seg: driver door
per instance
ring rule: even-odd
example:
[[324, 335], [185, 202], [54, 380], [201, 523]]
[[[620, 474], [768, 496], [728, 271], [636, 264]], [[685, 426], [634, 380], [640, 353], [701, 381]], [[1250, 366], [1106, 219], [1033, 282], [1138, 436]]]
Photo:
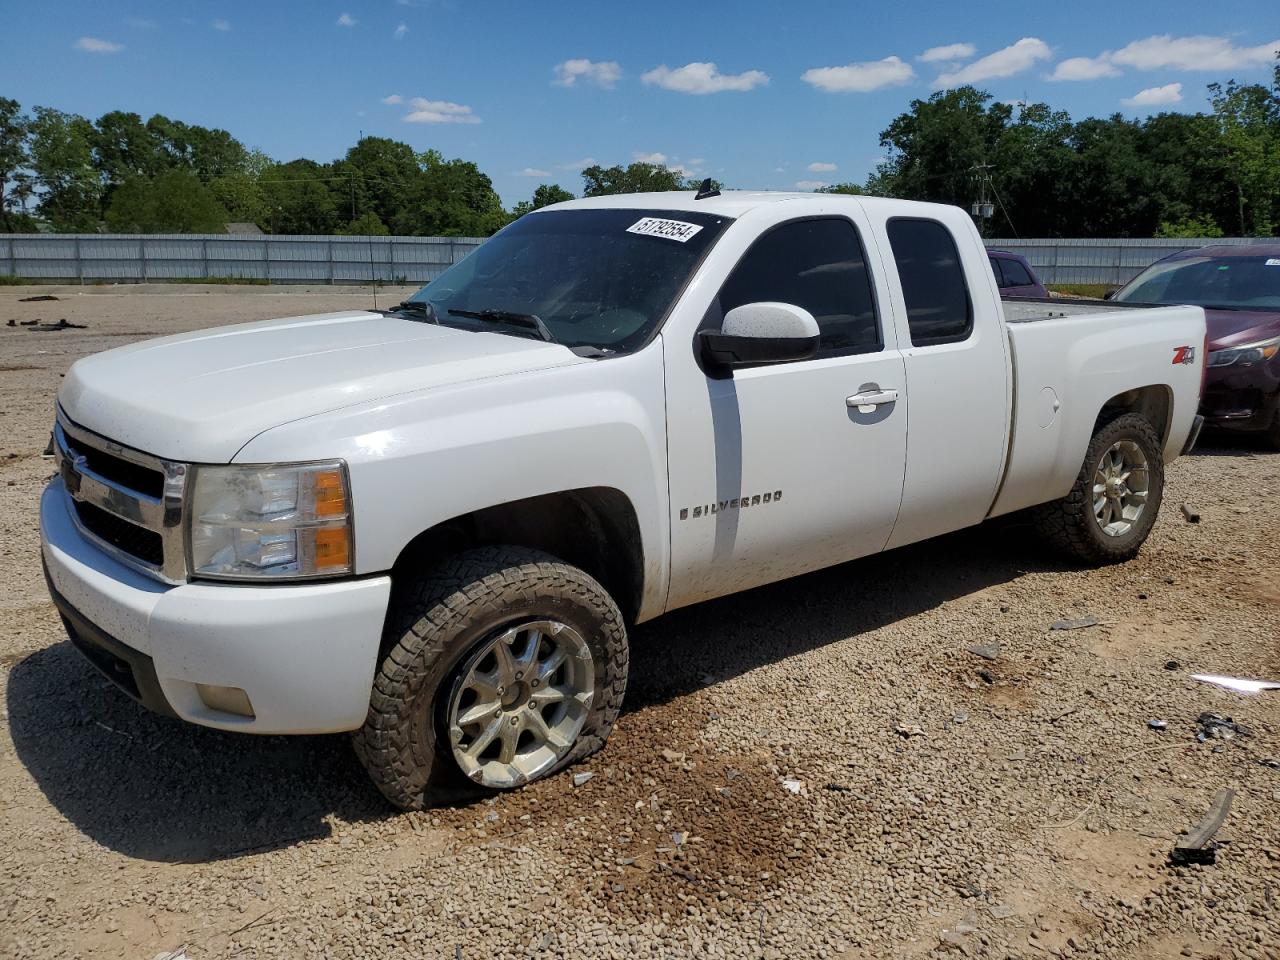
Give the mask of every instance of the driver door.
[[[878, 259], [870, 263], [859, 226], [852, 215], [798, 219], [767, 230], [747, 249], [721, 288], [704, 326], [718, 326], [723, 313], [745, 303], [776, 301], [803, 307], [817, 319], [823, 340], [814, 359], [734, 370], [730, 376], [706, 370], [692, 381], [672, 367], [687, 358], [669, 356], [668, 423], [672, 542], [671, 608], [738, 591], [880, 551], [891, 536], [902, 495], [906, 445], [907, 399], [903, 360], [892, 327], [877, 307], [873, 275], [883, 270]], [[663, 341], [666, 352], [690, 350], [689, 343]], [[875, 404], [852, 401], [860, 395], [880, 394]]]

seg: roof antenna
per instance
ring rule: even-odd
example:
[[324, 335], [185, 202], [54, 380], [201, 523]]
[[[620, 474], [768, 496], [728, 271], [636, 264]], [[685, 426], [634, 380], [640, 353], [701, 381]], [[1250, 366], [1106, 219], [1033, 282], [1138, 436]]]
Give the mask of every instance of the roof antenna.
[[707, 177], [701, 182], [694, 199], [699, 200], [707, 199], [717, 197], [721, 195], [719, 190], [714, 187], [711, 177]]

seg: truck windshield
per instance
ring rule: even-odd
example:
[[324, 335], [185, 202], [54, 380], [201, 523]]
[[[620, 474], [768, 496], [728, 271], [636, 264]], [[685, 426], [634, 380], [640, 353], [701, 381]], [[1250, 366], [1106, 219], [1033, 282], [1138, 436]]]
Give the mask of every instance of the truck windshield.
[[1280, 248], [1275, 256], [1193, 257], [1154, 264], [1141, 274], [1115, 297], [1116, 301], [1176, 305], [1182, 304], [1241, 310], [1280, 308]]
[[687, 279], [728, 223], [729, 218], [696, 212], [607, 209], [534, 212], [511, 224], [414, 295], [407, 303], [427, 303], [441, 325], [524, 336], [539, 336], [531, 323], [525, 326], [488, 322], [493, 314], [536, 316], [556, 342], [572, 348], [593, 347], [608, 353], [630, 352], [641, 347], [661, 324]]

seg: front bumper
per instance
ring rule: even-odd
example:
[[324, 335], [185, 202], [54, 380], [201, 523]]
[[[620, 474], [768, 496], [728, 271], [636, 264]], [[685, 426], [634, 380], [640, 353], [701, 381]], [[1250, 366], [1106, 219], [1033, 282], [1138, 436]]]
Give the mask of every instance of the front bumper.
[[1274, 423], [1280, 404], [1280, 363], [1278, 359], [1247, 367], [1228, 366], [1208, 369], [1200, 410], [1207, 420], [1205, 425], [1240, 430], [1265, 430]]
[[[75, 528], [62, 480], [54, 479], [40, 500], [42, 552], [50, 591], [76, 646], [112, 681], [149, 708], [206, 726], [264, 734], [328, 733], [355, 729], [363, 723], [367, 712], [391, 584], [388, 576], [297, 585], [165, 584], [127, 567], [87, 541]], [[247, 694], [254, 714], [251, 718], [209, 707], [200, 696], [196, 684], [241, 688]]]

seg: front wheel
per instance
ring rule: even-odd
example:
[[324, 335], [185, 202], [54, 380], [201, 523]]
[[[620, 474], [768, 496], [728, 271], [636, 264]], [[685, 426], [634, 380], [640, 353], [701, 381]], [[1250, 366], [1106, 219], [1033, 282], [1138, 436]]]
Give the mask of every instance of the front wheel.
[[417, 809], [487, 791], [512, 789], [549, 775], [601, 748], [621, 707], [628, 667], [627, 637], [621, 614], [603, 587], [583, 571], [534, 550], [494, 546], [463, 552], [420, 580], [397, 601], [389, 621], [389, 649], [377, 673], [366, 723], [353, 736], [356, 752], [380, 791], [398, 808]]
[[1073, 557], [1094, 566], [1124, 561], [1136, 556], [1152, 529], [1162, 500], [1164, 473], [1161, 443], [1149, 420], [1138, 414], [1123, 414], [1101, 425], [1093, 435], [1077, 479], [1067, 497], [1036, 507], [1036, 522], [1048, 540]]

